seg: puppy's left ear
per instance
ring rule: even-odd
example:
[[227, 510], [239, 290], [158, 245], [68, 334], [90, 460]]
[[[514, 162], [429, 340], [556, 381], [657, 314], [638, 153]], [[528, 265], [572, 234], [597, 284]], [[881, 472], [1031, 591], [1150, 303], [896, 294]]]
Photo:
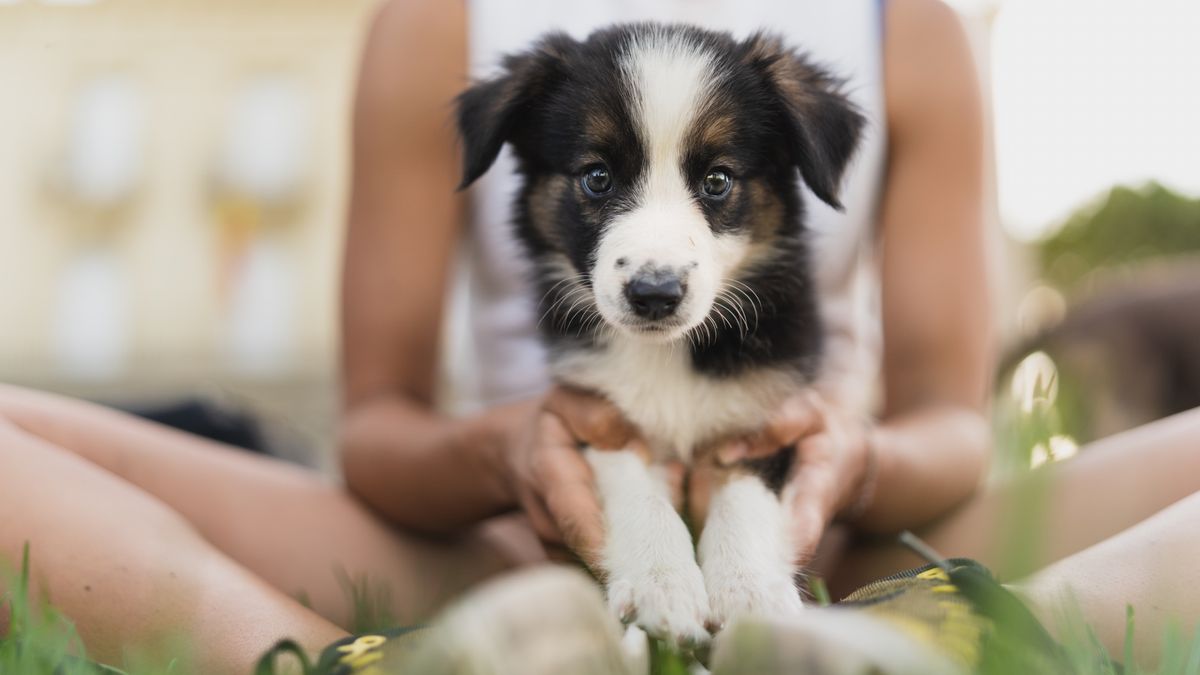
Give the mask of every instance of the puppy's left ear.
[[840, 186], [845, 170], [857, 147], [866, 119], [842, 92], [843, 82], [813, 63], [805, 56], [788, 47], [776, 36], [760, 33], [747, 39], [742, 45], [746, 62], [760, 71], [779, 100], [786, 130], [790, 136], [793, 159], [806, 183], [817, 197], [838, 210], [843, 209], [839, 199]]
[[543, 38], [529, 51], [508, 56], [504, 60], [501, 75], [476, 83], [457, 97], [456, 101], [458, 129], [462, 145], [462, 178], [458, 189], [464, 189], [485, 173], [495, 160], [505, 142], [512, 141], [519, 132], [521, 124], [528, 119], [530, 109], [540, 96], [544, 96], [565, 73], [564, 57], [579, 44], [564, 33], [552, 33]]

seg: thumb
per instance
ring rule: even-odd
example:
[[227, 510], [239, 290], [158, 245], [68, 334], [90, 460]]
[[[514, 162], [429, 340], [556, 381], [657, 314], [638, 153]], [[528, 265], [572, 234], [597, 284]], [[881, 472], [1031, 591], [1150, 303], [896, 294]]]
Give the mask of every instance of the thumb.
[[807, 562], [813, 554], [831, 519], [837, 499], [837, 482], [833, 469], [829, 464], [821, 462], [806, 462], [804, 457], [814, 454], [813, 448], [830, 441], [825, 435], [819, 434], [805, 439], [797, 449], [798, 465], [792, 478], [785, 490], [784, 499], [789, 515], [789, 530], [797, 560]]
[[775, 452], [780, 448], [794, 444], [803, 437], [811, 434], [823, 428], [825, 419], [821, 409], [814, 404], [811, 396], [802, 394], [788, 398], [779, 411], [757, 436], [754, 444], [759, 451]]
[[747, 459], [755, 459], [773, 455], [781, 449], [795, 444], [798, 440], [823, 428], [824, 418], [819, 409], [810, 403], [807, 396], [800, 395], [789, 398], [774, 417], [756, 433], [751, 435], [732, 439], [718, 446], [715, 455], [719, 464], [728, 466]]
[[794, 504], [790, 512], [790, 519], [788, 531], [791, 542], [794, 562], [802, 567], [810, 562], [814, 556], [827, 525], [823, 508], [809, 500], [804, 500]]
[[558, 416], [548, 412], [541, 414], [540, 424], [541, 438], [550, 445], [542, 450], [542, 460], [539, 464], [538, 480], [545, 509], [561, 535], [562, 541], [591, 567], [599, 560], [604, 540], [603, 518], [590, 467], [581, 454], [572, 447], [569, 433]]
[[624, 417], [616, 406], [603, 398], [575, 389], [559, 386], [552, 390], [545, 400], [544, 409], [559, 418], [573, 437], [591, 446], [602, 449], [617, 449], [624, 448], [636, 434], [635, 429]]

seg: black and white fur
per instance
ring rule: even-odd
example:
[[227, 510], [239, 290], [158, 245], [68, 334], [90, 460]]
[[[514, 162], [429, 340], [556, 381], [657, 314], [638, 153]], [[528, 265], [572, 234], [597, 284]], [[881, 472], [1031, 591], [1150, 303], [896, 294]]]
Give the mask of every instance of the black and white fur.
[[839, 81], [772, 36], [760, 34], [738, 42], [730, 36], [681, 25], [633, 24], [597, 31], [583, 41], [552, 33], [526, 52], [506, 57], [501, 75], [472, 86], [459, 98], [459, 125], [464, 147], [464, 187], [488, 170], [505, 142], [513, 148], [523, 182], [515, 204], [515, 229], [535, 265], [542, 333], [558, 380], [606, 395], [641, 431], [653, 451], [651, 463], [632, 451], [586, 450], [606, 517], [607, 539], [602, 561], [612, 607], [653, 633], [685, 642], [707, 639], [706, 628], [742, 613], [785, 615], [802, 609], [777, 481], [748, 469], [727, 472], [714, 493], [697, 546], [671, 503], [657, 461], [687, 460], [719, 440], [758, 429], [783, 400], [810, 385], [818, 373], [822, 339], [798, 178], [819, 198], [836, 207], [838, 186], [864, 121], [839, 90]]

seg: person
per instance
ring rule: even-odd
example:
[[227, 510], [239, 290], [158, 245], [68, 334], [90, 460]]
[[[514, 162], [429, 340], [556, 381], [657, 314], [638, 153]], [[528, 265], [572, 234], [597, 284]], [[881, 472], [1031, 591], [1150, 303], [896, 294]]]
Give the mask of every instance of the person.
[[[465, 86], [470, 59], [520, 45], [530, 26], [561, 18], [577, 29], [637, 14], [770, 25], [790, 38], [797, 32], [863, 70], [855, 91], [876, 125], [848, 187], [846, 216], [814, 213], [814, 228], [829, 235], [832, 264], [818, 271], [824, 291], [846, 300], [850, 309], [828, 318], [841, 333], [847, 386], [832, 382], [818, 405], [782, 412], [769, 432], [799, 445], [798, 560], [812, 558], [823, 535], [839, 530], [879, 534], [914, 528], [939, 552], [993, 563], [1002, 557], [995, 534], [1020, 485], [980, 485], [990, 451], [985, 407], [989, 382], [990, 316], [985, 272], [983, 111], [969, 48], [954, 12], [936, 0], [717, 4], [676, 2], [571, 4], [533, 1], [520, 13], [506, 4], [394, 0], [381, 7], [367, 38], [354, 109], [353, 175], [342, 289], [344, 406], [339, 443], [344, 487], [308, 470], [189, 436], [89, 404], [13, 387], [0, 388], [0, 555], [13, 561], [30, 544], [37, 588], [74, 621], [91, 655], [115, 663], [130, 649], [181, 632], [196, 643], [200, 672], [245, 672], [264, 650], [285, 635], [312, 651], [347, 634], [355, 607], [338, 578], [363, 580], [387, 589], [386, 607], [397, 624], [419, 621], [456, 592], [498, 571], [538, 561], [563, 546], [587, 556], [603, 539], [586, 468], [573, 449], [579, 440], [601, 446], [622, 434], [622, 422], [602, 400], [550, 387], [538, 365], [532, 317], [506, 302], [519, 296], [519, 274], [504, 265], [505, 178], [496, 170], [468, 202], [455, 189], [459, 173], [448, 103]], [[1196, 619], [1200, 584], [1178, 582], [1200, 550], [1193, 524], [1200, 515], [1200, 455], [1194, 449], [1200, 411], [1193, 411], [1100, 441], [1046, 475], [1048, 503], [1038, 558], [1014, 575], [1046, 568], [1021, 587], [1037, 612], [1069, 585], [1106, 646], [1120, 647], [1126, 601], [1140, 604], [1137, 646], [1148, 659], [1168, 618]], [[476, 309], [483, 407], [468, 416], [448, 416], [435, 409], [436, 372], [451, 266], [462, 241], [473, 247], [477, 289], [489, 302]], [[880, 540], [825, 548], [814, 564], [837, 594], [920, 561]], [[878, 413], [870, 424], [843, 409], [874, 357], [882, 383]], [[755, 443], [737, 442], [724, 452], [735, 458], [756, 453]], [[875, 277], [879, 309], [858, 301]]]

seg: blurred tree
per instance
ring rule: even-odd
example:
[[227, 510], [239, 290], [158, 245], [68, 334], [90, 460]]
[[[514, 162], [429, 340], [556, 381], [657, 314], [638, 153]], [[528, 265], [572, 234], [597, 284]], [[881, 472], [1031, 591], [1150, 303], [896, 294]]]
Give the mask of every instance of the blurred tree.
[[1122, 186], [1115, 187], [1094, 204], [1080, 209], [1070, 216], [1056, 232], [1035, 245], [1043, 279], [1066, 291], [1085, 290], [1096, 275], [1148, 259], [1200, 251], [1200, 199], [1188, 199], [1153, 181], [1138, 189]]

